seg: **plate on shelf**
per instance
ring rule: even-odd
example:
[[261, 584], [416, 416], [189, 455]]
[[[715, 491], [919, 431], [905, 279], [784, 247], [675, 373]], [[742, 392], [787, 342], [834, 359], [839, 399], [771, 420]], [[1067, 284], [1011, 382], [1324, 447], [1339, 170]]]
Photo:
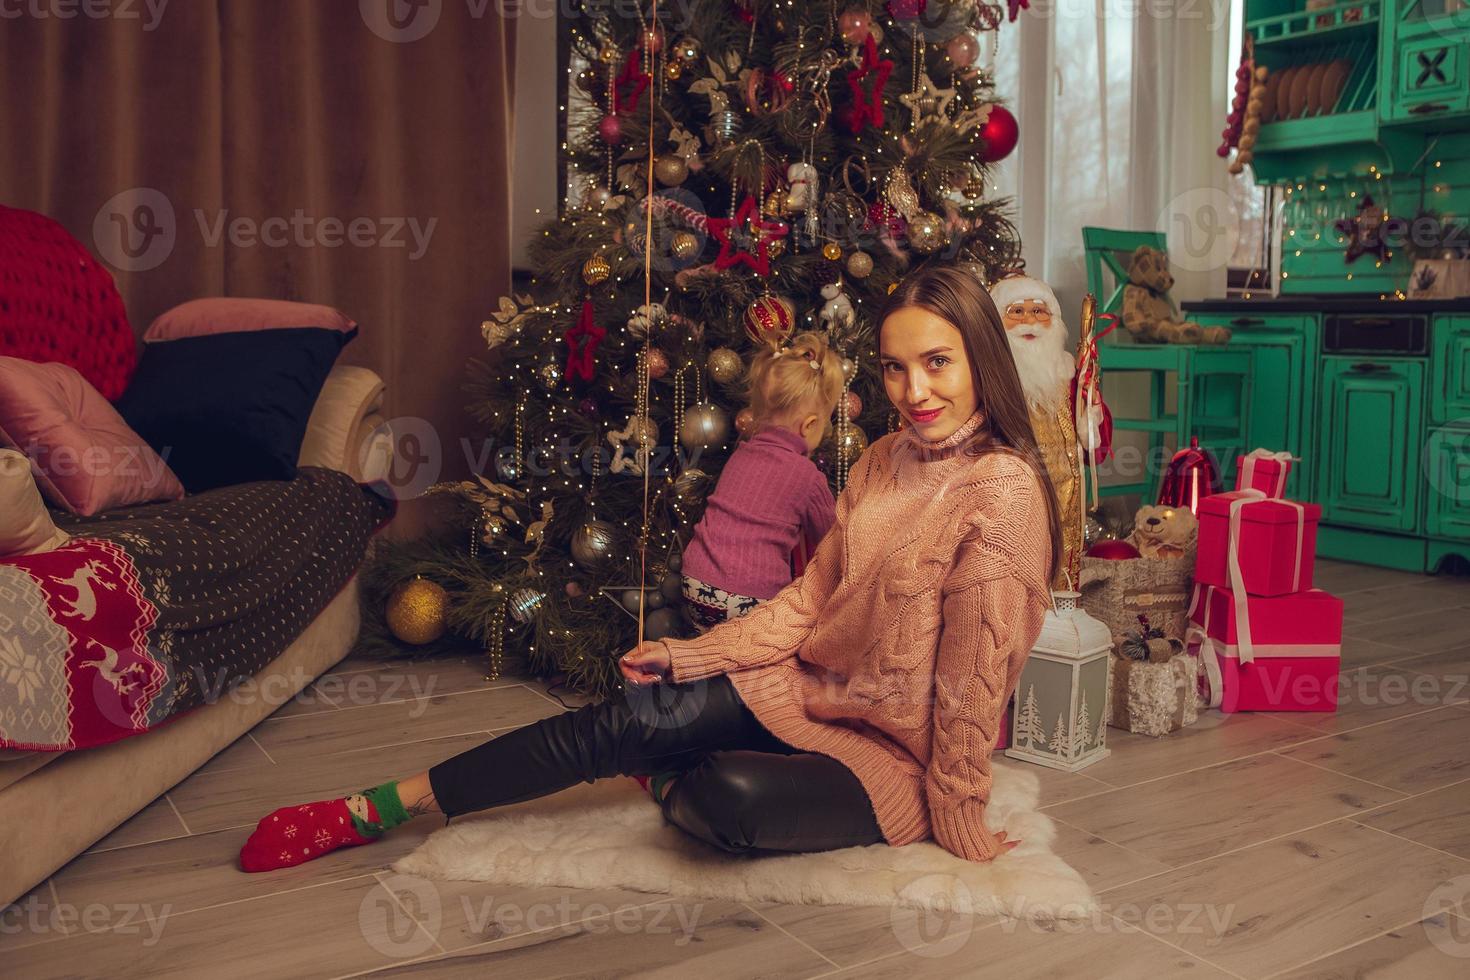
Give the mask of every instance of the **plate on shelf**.
[[1276, 102], [1273, 118], [1280, 120], [1291, 118], [1290, 107], [1290, 94], [1293, 87], [1293, 80], [1299, 70], [1299, 66], [1290, 66], [1280, 72], [1278, 85], [1276, 91]]
[[1306, 100], [1304, 115], [1309, 116], [1318, 116], [1324, 111], [1322, 101], [1323, 79], [1330, 63], [1323, 62], [1313, 64], [1308, 71], [1308, 80], [1306, 84]]
[[1272, 121], [1276, 116], [1276, 103], [1283, 73], [1283, 70], [1272, 70], [1268, 73], [1262, 99], [1262, 106], [1259, 119], [1262, 124]]
[[1291, 80], [1291, 85], [1288, 96], [1288, 118], [1298, 118], [1302, 116], [1307, 106], [1307, 96], [1313, 65], [1303, 65], [1297, 67]]
[[1321, 104], [1323, 113], [1332, 113], [1337, 110], [1337, 105], [1352, 69], [1352, 60], [1345, 58], [1341, 58], [1329, 63], [1322, 81]]

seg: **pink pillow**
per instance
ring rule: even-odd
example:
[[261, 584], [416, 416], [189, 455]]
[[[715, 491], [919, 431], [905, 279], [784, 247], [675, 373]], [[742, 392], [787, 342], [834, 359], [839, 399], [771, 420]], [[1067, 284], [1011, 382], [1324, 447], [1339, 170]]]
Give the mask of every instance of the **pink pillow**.
[[40, 488], [51, 503], [86, 517], [111, 508], [182, 498], [184, 490], [174, 473], [152, 448], [128, 426], [109, 402], [72, 367], [58, 363], [40, 364], [15, 358], [0, 357], [0, 445], [14, 447], [29, 456]]
[[343, 313], [329, 306], [268, 299], [228, 298], [209, 298], [185, 302], [162, 314], [150, 326], [142, 339], [148, 343], [225, 333], [304, 327], [323, 328], [348, 333], [357, 330], [357, 324]]

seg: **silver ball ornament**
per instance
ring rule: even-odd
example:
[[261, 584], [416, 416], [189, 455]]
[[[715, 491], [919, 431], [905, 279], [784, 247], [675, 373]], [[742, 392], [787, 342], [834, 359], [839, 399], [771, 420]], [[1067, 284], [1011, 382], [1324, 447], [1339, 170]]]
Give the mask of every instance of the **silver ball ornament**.
[[593, 570], [604, 564], [611, 558], [616, 536], [613, 526], [606, 521], [592, 520], [585, 523], [574, 532], [570, 545], [572, 557], [578, 565], [587, 570]]
[[690, 406], [685, 412], [680, 432], [680, 437], [684, 444], [693, 448], [709, 448], [725, 443], [729, 429], [729, 419], [720, 407], [712, 403], [704, 402]]

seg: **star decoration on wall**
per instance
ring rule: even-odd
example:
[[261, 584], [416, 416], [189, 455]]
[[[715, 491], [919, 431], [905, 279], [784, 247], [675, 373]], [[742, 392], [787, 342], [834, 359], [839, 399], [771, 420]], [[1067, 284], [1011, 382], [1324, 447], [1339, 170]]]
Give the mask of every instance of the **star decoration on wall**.
[[1387, 244], [1381, 238], [1382, 225], [1386, 216], [1383, 209], [1375, 204], [1371, 196], [1365, 194], [1355, 217], [1336, 220], [1335, 227], [1339, 233], [1348, 237], [1345, 263], [1351, 263], [1364, 254], [1373, 254], [1380, 263], [1388, 260]]
[[[788, 228], [783, 222], [765, 221], [760, 218], [757, 204], [753, 196], [747, 195], [733, 215], [725, 219], [708, 219], [709, 234], [720, 243], [720, 250], [714, 264], [719, 269], [724, 270], [741, 263], [762, 276], [769, 276], [772, 245], [787, 234]], [[737, 242], [737, 238], [749, 240], [750, 248], [745, 248], [743, 242]]]
[[[855, 134], [860, 132], [869, 124], [879, 128], [884, 125], [883, 90], [894, 68], [894, 62], [889, 59], [879, 59], [875, 38], [870, 33], [863, 46], [859, 65], [848, 73], [847, 80], [853, 101], [847, 112], [845, 121], [849, 129]], [[865, 87], [865, 83], [871, 80], [872, 85], [871, 91]]]
[[947, 121], [949, 105], [956, 95], [955, 88], [938, 89], [926, 72], [921, 75], [920, 85], [915, 91], [898, 96], [899, 101], [909, 109], [911, 114], [911, 130], [916, 130], [922, 120], [933, 118]]

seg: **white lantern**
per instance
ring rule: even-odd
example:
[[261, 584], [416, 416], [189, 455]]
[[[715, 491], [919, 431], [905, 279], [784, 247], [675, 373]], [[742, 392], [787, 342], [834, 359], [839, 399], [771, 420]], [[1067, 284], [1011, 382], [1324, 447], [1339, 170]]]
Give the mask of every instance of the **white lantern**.
[[1110, 754], [1105, 746], [1108, 712], [1108, 662], [1113, 640], [1107, 627], [1077, 606], [1078, 592], [1053, 592], [1054, 609], [1047, 612], [1040, 633], [1019, 679], [1012, 719], [1012, 738], [1006, 756], [1065, 771], [1078, 771]]

